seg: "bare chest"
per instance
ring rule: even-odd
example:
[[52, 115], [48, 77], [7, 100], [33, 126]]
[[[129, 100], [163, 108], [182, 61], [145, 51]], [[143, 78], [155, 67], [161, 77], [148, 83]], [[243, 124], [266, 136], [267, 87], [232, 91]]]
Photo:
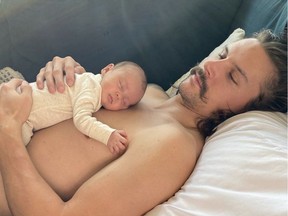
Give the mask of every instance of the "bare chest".
[[166, 124], [174, 120], [159, 111], [155, 111], [155, 110], [144, 107], [137, 107], [126, 110], [120, 111], [112, 112], [114, 111], [101, 110], [95, 114], [96, 118], [100, 121], [114, 128], [119, 129], [125, 130], [130, 138], [132, 138], [135, 136], [139, 136], [138, 132], [148, 129], [161, 125]]
[[[105, 145], [87, 137], [78, 131], [75, 127], [72, 120], [67, 120], [51, 127], [36, 132], [31, 141], [28, 147], [29, 154], [33, 162], [40, 173], [45, 179], [64, 199], [71, 197], [81, 184], [104, 167], [120, 156], [111, 154], [106, 145]], [[159, 114], [147, 110], [145, 111], [131, 108], [131, 110], [114, 112], [105, 110], [100, 110], [96, 115], [98, 120], [114, 128], [126, 130], [131, 145], [140, 145], [145, 142], [148, 136], [152, 136], [152, 128], [158, 125], [162, 125], [168, 120]], [[137, 137], [137, 142], [132, 141]]]

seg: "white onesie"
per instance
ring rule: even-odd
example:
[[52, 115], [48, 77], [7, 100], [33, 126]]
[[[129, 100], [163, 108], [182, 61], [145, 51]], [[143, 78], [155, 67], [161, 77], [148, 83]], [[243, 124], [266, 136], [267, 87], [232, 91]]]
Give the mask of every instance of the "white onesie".
[[38, 89], [35, 82], [30, 84], [33, 90], [32, 96], [33, 100], [32, 110], [28, 119], [24, 124], [22, 128], [22, 132], [24, 144], [27, 145], [32, 137], [34, 131], [45, 128], [65, 120], [72, 118], [77, 129], [86, 135], [107, 145], [108, 140], [111, 134], [115, 129], [112, 128], [98, 121], [92, 114], [100, 109], [102, 105], [101, 102], [101, 87], [100, 83], [102, 79], [101, 74], [85, 73], [80, 75], [76, 74], [75, 84], [70, 88], [65, 82], [65, 89], [64, 93], [57, 93], [53, 94], [49, 93], [47, 87], [42, 90]]

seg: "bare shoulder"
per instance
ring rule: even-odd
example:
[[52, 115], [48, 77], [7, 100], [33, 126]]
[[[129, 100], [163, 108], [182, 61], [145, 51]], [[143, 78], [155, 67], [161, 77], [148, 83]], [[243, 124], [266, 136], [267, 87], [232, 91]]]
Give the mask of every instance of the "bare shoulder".
[[154, 84], [148, 84], [145, 95], [154, 96], [160, 97], [159, 96], [163, 97], [168, 98], [168, 96], [164, 90], [163, 88], [158, 85]]
[[143, 104], [143, 102], [149, 104], [149, 106], [152, 106], [157, 105], [163, 101], [168, 100], [166, 99], [170, 99], [169, 98], [165, 91], [159, 86], [155, 84], [148, 84], [145, 94], [141, 101]]

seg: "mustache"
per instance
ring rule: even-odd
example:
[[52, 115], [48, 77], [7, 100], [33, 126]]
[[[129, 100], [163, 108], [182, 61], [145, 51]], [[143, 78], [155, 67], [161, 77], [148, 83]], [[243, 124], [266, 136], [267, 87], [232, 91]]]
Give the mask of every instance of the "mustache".
[[194, 66], [194, 67], [190, 69], [190, 75], [197, 75], [199, 77], [201, 84], [200, 96], [201, 100], [205, 102], [205, 99], [207, 99], [205, 96], [206, 93], [208, 89], [207, 85], [207, 81], [204, 70], [198, 65]]

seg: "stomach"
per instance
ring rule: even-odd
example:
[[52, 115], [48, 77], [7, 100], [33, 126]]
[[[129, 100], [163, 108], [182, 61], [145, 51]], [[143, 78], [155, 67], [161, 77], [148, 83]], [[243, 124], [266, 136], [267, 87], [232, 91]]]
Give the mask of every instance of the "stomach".
[[[78, 131], [74, 125], [72, 119], [69, 119], [47, 128], [37, 131], [33, 136], [30, 143], [28, 144], [27, 149], [31, 159], [40, 174], [55, 191], [61, 196], [63, 200], [69, 199], [83, 183], [96, 173], [113, 161], [121, 156], [121, 155], [112, 154], [106, 145], [90, 138]], [[150, 118], [149, 111], [139, 112], [139, 107], [133, 107], [128, 110], [118, 111], [110, 111], [102, 109], [96, 113], [97, 120], [107, 124], [113, 128], [122, 129], [126, 131], [128, 135], [128, 140], [131, 141], [138, 132], [149, 126], [148, 121]]]
[[53, 126], [39, 131], [34, 134], [31, 141], [27, 147], [27, 149], [32, 161], [40, 174], [47, 182], [64, 200], [69, 199], [82, 184], [93, 175], [119, 156], [111, 154], [106, 145], [103, 144], [84, 135], [76, 129], [71, 119], [62, 122]]

